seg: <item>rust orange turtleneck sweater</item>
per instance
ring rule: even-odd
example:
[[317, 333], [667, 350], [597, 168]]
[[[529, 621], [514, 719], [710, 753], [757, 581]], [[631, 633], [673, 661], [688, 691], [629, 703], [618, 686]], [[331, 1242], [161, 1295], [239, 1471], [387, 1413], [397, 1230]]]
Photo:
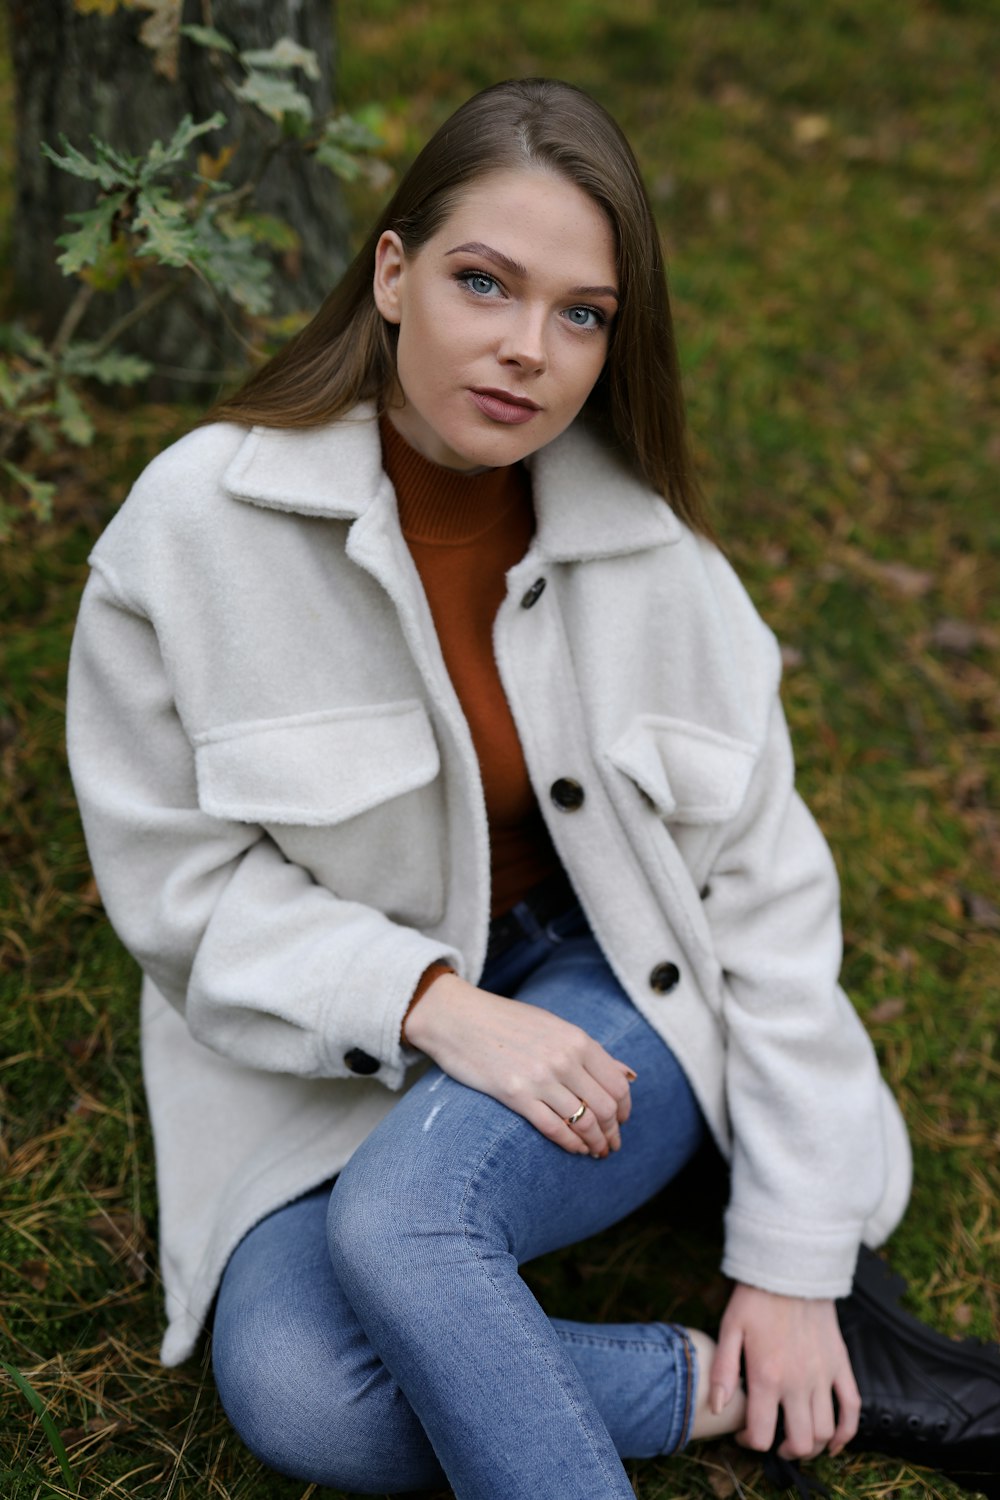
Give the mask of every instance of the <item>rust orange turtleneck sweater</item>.
[[380, 421], [384, 466], [396, 490], [401, 528], [423, 584], [449, 675], [468, 722], [482, 776], [490, 834], [492, 890], [491, 916], [508, 911], [530, 888], [558, 868], [558, 861], [532, 791], [520, 743], [494, 658], [492, 638], [493, 620], [506, 592], [505, 573], [524, 556], [535, 528], [529, 477], [522, 464], [470, 474], [435, 465], [412, 449], [383, 415]]

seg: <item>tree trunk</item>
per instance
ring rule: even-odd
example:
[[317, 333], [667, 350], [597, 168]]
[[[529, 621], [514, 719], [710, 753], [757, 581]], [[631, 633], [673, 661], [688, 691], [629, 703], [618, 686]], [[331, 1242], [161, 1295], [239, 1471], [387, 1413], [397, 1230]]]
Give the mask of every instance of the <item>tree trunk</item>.
[[[71, 0], [8, 0], [11, 42], [17, 89], [17, 185], [13, 235], [13, 265], [18, 309], [37, 314], [42, 335], [51, 338], [78, 287], [75, 278], [64, 277], [56, 264], [55, 238], [67, 229], [66, 214], [94, 205], [93, 187], [56, 168], [38, 149], [44, 140], [58, 149], [60, 134], [89, 155], [92, 134], [131, 154], [143, 153], [154, 139], [168, 140], [184, 114], [203, 121], [219, 108], [229, 116], [230, 124], [198, 143], [213, 156], [231, 142], [237, 151], [223, 178], [236, 186], [258, 162], [266, 133], [238, 107], [215, 72], [205, 49], [182, 37], [176, 83], [154, 72], [154, 54], [137, 35], [152, 7], [119, 9], [110, 15], [77, 13]], [[300, 151], [282, 151], [267, 167], [254, 205], [291, 223], [301, 237], [301, 253], [278, 257], [273, 312], [313, 310], [339, 276], [346, 262], [346, 215], [336, 178]], [[242, 362], [241, 348], [215, 298], [192, 278], [190, 284], [133, 327], [123, 345], [153, 361], [159, 394], [191, 392], [191, 383], [217, 386], [222, 371], [235, 372]], [[183, 0], [183, 21], [204, 25], [207, 17], [242, 50], [268, 47], [285, 35], [316, 52], [321, 77], [312, 83], [299, 71], [293, 77], [319, 115], [330, 109], [333, 93], [335, 0], [212, 0]], [[137, 294], [126, 288], [95, 297], [80, 331], [94, 337], [134, 306]], [[239, 312], [230, 305], [226, 311], [231, 323]]]

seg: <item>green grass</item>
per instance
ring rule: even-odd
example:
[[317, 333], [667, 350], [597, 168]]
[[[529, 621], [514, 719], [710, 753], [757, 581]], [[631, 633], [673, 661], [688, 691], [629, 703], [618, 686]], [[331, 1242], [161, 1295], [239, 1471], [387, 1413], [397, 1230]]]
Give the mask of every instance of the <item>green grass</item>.
[[[869, 1027], [913, 1132], [918, 1186], [890, 1257], [912, 1279], [914, 1307], [948, 1333], [994, 1335], [1000, 1322], [999, 1134], [1000, 906], [1000, 510], [996, 497], [1000, 332], [997, 279], [1000, 7], [988, 1], [761, 0], [753, 6], [714, 0], [568, 0], [556, 6], [341, 0], [342, 96], [350, 108], [376, 99], [390, 110], [390, 154], [398, 166], [469, 91], [502, 77], [535, 72], [567, 77], [597, 93], [635, 141], [667, 244], [695, 446], [727, 549], [790, 653], [785, 693], [805, 792], [836, 852], [844, 887], [845, 980]], [[0, 646], [0, 868], [0, 1094], [5, 1187], [0, 1206], [0, 1356], [26, 1376], [61, 1432], [83, 1496], [302, 1500], [316, 1490], [266, 1474], [227, 1431], [202, 1353], [178, 1372], [160, 1370], [153, 1165], [138, 1068], [135, 970], [109, 932], [93, 887], [64, 765], [61, 725], [66, 651], [89, 544], [145, 460], [192, 418], [182, 410], [142, 408], [102, 420], [103, 442], [83, 459], [56, 454], [57, 522], [44, 533], [26, 528], [0, 560], [0, 590], [11, 622]], [[717, 1319], [725, 1289], [716, 1273], [721, 1184], [689, 1179], [614, 1232], [530, 1267], [529, 1278], [553, 1314]], [[56, 1454], [20, 1391], [0, 1382], [0, 1491], [16, 1500], [66, 1493]], [[632, 1465], [641, 1500], [727, 1494], [729, 1464], [746, 1494], [760, 1493], [759, 1472], [735, 1448], [704, 1448], [679, 1461]], [[853, 1459], [819, 1463], [819, 1476], [849, 1500], [956, 1493], [914, 1469]], [[11, 206], [9, 132], [0, 125], [0, 252]], [[375, 205], [359, 188], [352, 192], [359, 227]], [[9, 65], [1, 64], [0, 109], [10, 115]]]

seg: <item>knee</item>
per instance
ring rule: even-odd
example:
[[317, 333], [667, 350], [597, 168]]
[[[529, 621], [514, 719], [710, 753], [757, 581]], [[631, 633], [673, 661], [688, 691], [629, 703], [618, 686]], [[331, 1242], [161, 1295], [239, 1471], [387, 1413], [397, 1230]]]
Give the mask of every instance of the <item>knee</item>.
[[295, 1479], [363, 1493], [377, 1432], [364, 1430], [363, 1403], [352, 1402], [337, 1364], [317, 1331], [261, 1301], [232, 1303], [219, 1303], [212, 1335], [212, 1365], [218, 1394], [228, 1420], [247, 1448], [268, 1468]]

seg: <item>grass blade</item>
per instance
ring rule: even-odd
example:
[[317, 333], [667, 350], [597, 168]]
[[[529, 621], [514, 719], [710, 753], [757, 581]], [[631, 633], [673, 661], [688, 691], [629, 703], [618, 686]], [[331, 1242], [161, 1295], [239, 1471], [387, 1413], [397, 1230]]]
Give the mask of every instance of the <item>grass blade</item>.
[[8, 1375], [24, 1396], [40, 1420], [51, 1447], [58, 1461], [68, 1487], [76, 1489], [75, 1478], [63, 1443], [53, 1421], [39, 1395], [20, 1372], [4, 1361], [0, 1361], [0, 1366]]

